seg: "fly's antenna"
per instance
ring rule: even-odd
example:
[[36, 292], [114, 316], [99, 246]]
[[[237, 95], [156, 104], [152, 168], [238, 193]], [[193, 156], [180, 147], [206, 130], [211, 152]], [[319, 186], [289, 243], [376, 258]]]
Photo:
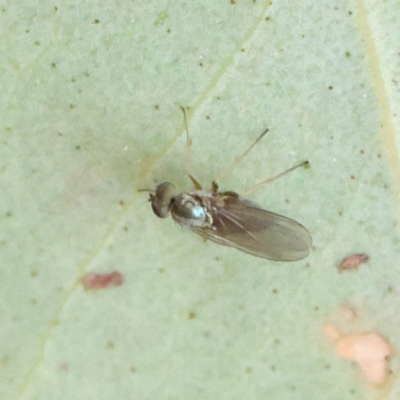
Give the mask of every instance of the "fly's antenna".
[[277, 179], [300, 167], [309, 168], [310, 164], [309, 161], [304, 161], [299, 164], [298, 164], [279, 174], [271, 178], [265, 180], [257, 184], [251, 188], [241, 193], [239, 193], [243, 196], [244, 196], [257, 189], [267, 184], [271, 183]]
[[234, 160], [233, 163], [228, 166], [214, 181], [219, 182], [233, 170], [248, 154], [253, 148], [266, 134], [269, 130], [268, 127], [250, 146], [245, 152]]
[[186, 156], [185, 165], [186, 173], [188, 173], [191, 161], [191, 155], [190, 148], [192, 144], [192, 141], [190, 137], [189, 132], [187, 121], [186, 111], [184, 107], [181, 106], [181, 109], [183, 113], [184, 118], [184, 122], [186, 134]]

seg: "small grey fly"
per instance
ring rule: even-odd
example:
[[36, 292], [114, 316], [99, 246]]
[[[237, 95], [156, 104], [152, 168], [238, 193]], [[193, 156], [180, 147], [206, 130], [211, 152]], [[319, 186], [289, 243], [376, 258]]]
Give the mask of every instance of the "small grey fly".
[[[312, 242], [311, 236], [307, 229], [296, 221], [278, 214], [265, 210], [253, 202], [232, 191], [220, 192], [217, 183], [213, 180], [211, 192], [204, 190], [198, 181], [189, 173], [189, 177], [194, 185], [195, 190], [188, 192], [179, 193], [172, 182], [166, 182], [159, 184], [155, 190], [142, 189], [150, 192], [150, 201], [155, 215], [160, 218], [166, 218], [170, 214], [178, 224], [189, 229], [206, 239], [211, 240], [221, 245], [232, 247], [247, 253], [264, 258], [279, 261], [296, 261], [304, 258], [308, 255]], [[274, 177], [262, 182], [244, 193], [247, 194], [254, 189], [272, 181], [301, 166], [309, 166], [308, 160]], [[246, 152], [235, 162], [234, 167], [266, 133], [267, 129]], [[187, 130], [188, 148], [190, 144], [189, 134]]]

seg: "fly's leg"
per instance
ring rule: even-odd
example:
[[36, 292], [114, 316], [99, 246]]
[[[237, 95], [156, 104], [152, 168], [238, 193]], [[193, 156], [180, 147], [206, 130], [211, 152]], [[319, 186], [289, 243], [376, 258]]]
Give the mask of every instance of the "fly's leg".
[[198, 190], [202, 190], [203, 188], [202, 186], [196, 178], [195, 178], [190, 174], [188, 174], [189, 177], [193, 184], [195, 189]]
[[196, 190], [203, 190], [202, 186], [199, 181], [195, 178], [189, 173], [189, 169], [191, 161], [191, 152], [190, 150], [192, 145], [192, 141], [190, 137], [189, 132], [187, 121], [186, 111], [184, 107], [181, 107], [182, 113], [183, 111], [185, 129], [186, 133], [186, 154], [185, 167], [186, 171]]
[[271, 183], [277, 179], [300, 167], [309, 168], [310, 164], [309, 161], [303, 161], [303, 162], [271, 178], [265, 180], [261, 182], [241, 193], [240, 194], [240, 195], [245, 196], [251, 192], [267, 184]]
[[249, 147], [245, 152], [235, 159], [233, 163], [226, 168], [215, 180], [220, 181], [232, 171], [248, 154], [252, 149], [266, 134], [269, 130], [268, 127]]
[[217, 183], [214, 179], [212, 182], [212, 193], [214, 193], [214, 194], [218, 192], [219, 188], [218, 184]]
[[186, 156], [185, 165], [186, 173], [188, 173], [191, 161], [191, 153], [190, 149], [192, 144], [192, 141], [190, 137], [189, 132], [187, 121], [186, 111], [184, 107], [181, 107], [182, 113], [183, 111], [184, 122], [186, 134]]

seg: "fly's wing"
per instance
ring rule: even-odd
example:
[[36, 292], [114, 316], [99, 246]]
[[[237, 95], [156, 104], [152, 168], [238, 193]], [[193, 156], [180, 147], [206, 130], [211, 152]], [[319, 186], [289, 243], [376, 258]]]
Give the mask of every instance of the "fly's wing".
[[193, 228], [194, 232], [221, 245], [234, 247], [240, 250], [260, 257], [278, 261], [294, 261], [299, 260], [307, 256], [312, 242], [311, 236], [305, 227], [293, 220], [265, 210], [248, 200], [237, 197], [228, 197], [224, 199], [223, 205], [210, 210], [213, 218], [213, 228]]

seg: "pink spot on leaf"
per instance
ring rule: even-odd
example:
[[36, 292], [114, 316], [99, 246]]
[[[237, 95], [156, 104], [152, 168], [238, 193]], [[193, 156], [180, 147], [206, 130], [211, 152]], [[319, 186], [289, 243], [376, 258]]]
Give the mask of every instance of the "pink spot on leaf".
[[357, 269], [360, 265], [369, 261], [369, 257], [367, 254], [361, 253], [356, 253], [344, 258], [339, 264], [338, 267], [339, 272], [341, 272], [347, 270], [353, 270]]
[[118, 286], [122, 285], [124, 280], [123, 275], [119, 272], [115, 271], [110, 273], [104, 274], [92, 273], [88, 273], [84, 275], [81, 281], [85, 290], [94, 290], [101, 289]]

